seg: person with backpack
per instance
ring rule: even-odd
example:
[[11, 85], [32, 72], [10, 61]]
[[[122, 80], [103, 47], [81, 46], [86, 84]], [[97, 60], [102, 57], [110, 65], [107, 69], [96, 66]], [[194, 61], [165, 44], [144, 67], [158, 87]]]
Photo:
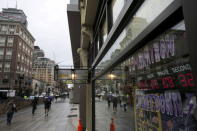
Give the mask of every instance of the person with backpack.
[[45, 98], [44, 103], [45, 112], [45, 116], [48, 116], [48, 113], [50, 108], [51, 102], [49, 98]]
[[13, 119], [14, 112], [17, 112], [16, 107], [16, 106], [13, 101], [9, 101], [11, 102], [8, 102], [7, 107], [7, 125], [11, 125], [12, 117]]

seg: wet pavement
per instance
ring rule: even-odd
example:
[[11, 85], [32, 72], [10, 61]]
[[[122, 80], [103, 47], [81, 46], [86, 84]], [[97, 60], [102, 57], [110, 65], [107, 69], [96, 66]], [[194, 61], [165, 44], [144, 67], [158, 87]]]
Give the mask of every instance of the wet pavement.
[[[0, 116], [0, 131], [76, 131], [76, 127], [74, 123], [73, 125], [73, 118], [68, 117], [71, 113], [71, 109], [74, 105], [71, 104], [70, 105], [68, 100], [64, 101], [66, 102], [61, 101], [55, 102], [52, 104], [51, 109], [48, 116], [45, 116], [44, 111], [44, 105], [42, 104], [38, 106], [34, 116], [32, 116], [31, 111], [32, 111], [31, 107], [26, 108], [18, 111], [18, 112], [14, 114], [13, 118], [12, 123], [10, 126], [6, 125], [6, 115]], [[78, 117], [74, 118], [77, 119], [77, 118]]]
[[103, 101], [103, 100], [101, 101], [97, 101], [96, 104], [96, 131], [110, 131], [110, 128], [111, 118], [114, 118], [115, 125], [116, 127], [116, 131], [135, 131], [134, 120], [133, 108], [132, 107], [128, 107], [126, 112], [125, 113], [122, 106], [121, 108], [119, 104], [116, 112], [114, 112], [112, 108], [112, 104], [111, 102], [111, 106], [109, 109], [108, 106], [107, 101]]

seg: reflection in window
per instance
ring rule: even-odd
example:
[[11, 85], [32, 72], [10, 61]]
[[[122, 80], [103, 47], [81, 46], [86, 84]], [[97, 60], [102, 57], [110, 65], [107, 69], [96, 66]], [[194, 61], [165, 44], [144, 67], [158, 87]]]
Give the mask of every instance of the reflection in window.
[[102, 41], [104, 44], [107, 38], [108, 33], [107, 22], [108, 21], [104, 20], [101, 30]]
[[129, 43], [129, 41], [134, 40], [147, 26], [151, 24], [151, 23], [157, 16], [169, 6], [174, 0], [146, 0], [141, 6], [134, 16], [125, 28], [121, 33], [115, 42], [101, 61], [98, 65], [98, 66], [103, 68], [108, 64], [110, 63], [112, 59], [119, 55], [119, 53], [127, 47]]
[[113, 22], [114, 24], [119, 15], [125, 4], [125, 0], [112, 0], [111, 6], [112, 10], [112, 16]]

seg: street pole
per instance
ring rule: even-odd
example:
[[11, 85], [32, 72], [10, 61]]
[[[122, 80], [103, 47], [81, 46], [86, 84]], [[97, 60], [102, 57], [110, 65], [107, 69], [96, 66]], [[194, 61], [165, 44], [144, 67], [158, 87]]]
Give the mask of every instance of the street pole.
[[21, 83], [21, 79], [19, 75], [19, 96], [23, 97], [22, 96], [22, 92]]

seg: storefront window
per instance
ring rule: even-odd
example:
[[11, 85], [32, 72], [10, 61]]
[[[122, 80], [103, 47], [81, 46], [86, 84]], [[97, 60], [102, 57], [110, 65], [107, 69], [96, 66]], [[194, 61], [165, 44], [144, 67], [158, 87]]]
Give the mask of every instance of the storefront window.
[[112, 12], [112, 16], [113, 22], [114, 24], [117, 19], [125, 4], [125, 0], [112, 0], [111, 6]]
[[133, 75], [136, 82], [137, 83], [133, 86], [135, 90], [134, 104], [136, 123], [136, 130], [141, 130], [145, 128], [148, 130], [173, 130], [171, 131], [180, 130], [186, 130], [193, 131], [197, 130], [196, 120], [194, 114], [197, 113], [197, 102], [196, 104], [197, 97], [194, 92], [196, 91], [192, 71], [190, 64], [189, 54], [187, 40], [187, 36], [185, 31], [185, 27], [184, 20], [178, 24], [162, 34], [134, 54], [128, 61], [130, 61], [129, 64], [124, 63], [122, 66], [128, 66], [129, 68], [128, 73]]
[[115, 68], [111, 71], [97, 80], [96, 81], [95, 96], [95, 100], [96, 126], [96, 130], [101, 131], [106, 131], [110, 130], [110, 124], [112, 121], [111, 119], [113, 118], [114, 123], [116, 126], [116, 130], [119, 131], [134, 131], [135, 127], [134, 115], [132, 103], [132, 96], [130, 95], [132, 91], [130, 90], [129, 86], [127, 87], [124, 86], [124, 82], [122, 80], [122, 76], [123, 70], [120, 66]]
[[[109, 125], [113, 117], [118, 131], [119, 130], [133, 130], [140, 131], [144, 130], [163, 131], [175, 131], [180, 130], [197, 131], [197, 126], [196, 124], [197, 120], [196, 116], [197, 112], [197, 101], [196, 86], [193, 79], [192, 69], [190, 65], [190, 62], [186, 30], [184, 20], [161, 34], [137, 51], [129, 58], [116, 67], [107, 74], [96, 81], [96, 127], [102, 127], [103, 129], [96, 128], [99, 130], [109, 130]], [[117, 102], [119, 106], [113, 108]], [[107, 120], [104, 123], [103, 119]], [[125, 102], [126, 104], [126, 110], [125, 107]]]
[[120, 54], [120, 52], [126, 48], [131, 40], [133, 40], [149, 25], [150, 25], [153, 20], [156, 20], [154, 19], [171, 4], [174, 0], [145, 0], [145, 1], [141, 6], [132, 19], [130, 23], [128, 23], [128, 24], [122, 32], [109, 50], [98, 65], [98, 66], [103, 68], [111, 62], [114, 58]]

